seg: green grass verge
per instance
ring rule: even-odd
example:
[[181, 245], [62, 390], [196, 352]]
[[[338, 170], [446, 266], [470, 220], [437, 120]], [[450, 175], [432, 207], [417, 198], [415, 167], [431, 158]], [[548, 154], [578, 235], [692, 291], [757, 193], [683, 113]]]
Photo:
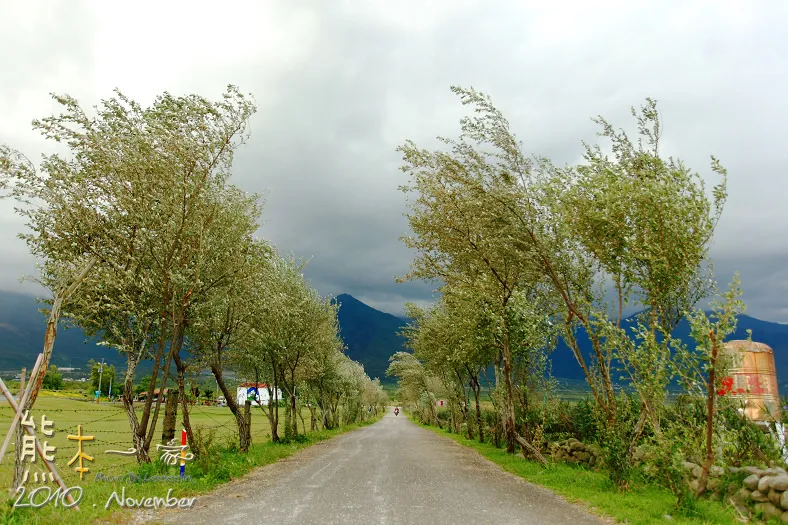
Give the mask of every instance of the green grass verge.
[[643, 482], [633, 482], [630, 491], [620, 492], [615, 489], [604, 472], [593, 472], [582, 467], [561, 463], [551, 463], [546, 470], [535, 462], [523, 459], [522, 455], [513, 455], [488, 443], [483, 444], [432, 426], [420, 425], [475, 450], [504, 469], [533, 483], [547, 488], [563, 496], [570, 502], [583, 504], [589, 510], [599, 515], [613, 518], [621, 522], [634, 525], [660, 523], [691, 524], [721, 524], [740, 523], [732, 509], [720, 503], [699, 499], [693, 516], [680, 515], [675, 508], [675, 498], [667, 489]]
[[[105, 508], [113, 493], [120, 495], [124, 486], [126, 498], [167, 497], [168, 489], [172, 489], [171, 497], [179, 498], [197, 497], [228, 481], [242, 477], [255, 468], [273, 463], [311, 445], [331, 438], [348, 431], [371, 424], [378, 419], [327, 431], [310, 432], [298, 441], [280, 444], [271, 443], [264, 432], [268, 429], [264, 417], [257, 418], [260, 427], [256, 428], [253, 416], [253, 443], [247, 455], [226, 449], [200, 463], [196, 461], [187, 463], [186, 473], [192, 478], [188, 481], [132, 481], [122, 476], [133, 473], [142, 478], [163, 475], [178, 477], [179, 466], [167, 466], [157, 461], [151, 464], [139, 466], [134, 460], [119, 456], [102, 454], [100, 450], [109, 446], [112, 441], [103, 442], [103, 447], [90, 448], [91, 442], [86, 442], [86, 452], [93, 455], [96, 461], [89, 465], [92, 470], [81, 479], [72, 469], [77, 465], [65, 466], [71, 457], [58, 451], [56, 463], [68, 487], [82, 486], [83, 491], [78, 510], [56, 506], [52, 501], [38, 508], [12, 508], [17, 495], [4, 502], [0, 502], [0, 524], [51, 524], [66, 525], [92, 523], [127, 523], [132, 513], [140, 509], [131, 510], [119, 508], [114, 498], [109, 508]], [[95, 429], [100, 444], [99, 436], [113, 436], [125, 426], [124, 434], [118, 434], [117, 441], [111, 448], [124, 449], [129, 424], [122, 421], [120, 407], [108, 405], [98, 407], [77, 402], [71, 411], [62, 408], [62, 400], [44, 399], [39, 408], [58, 423], [55, 441], [59, 446], [65, 437], [64, 427], [80, 420], [88, 429]], [[232, 422], [228, 408], [210, 407], [212, 413], [202, 415], [225, 430]], [[7, 483], [4, 492], [9, 495], [12, 461], [4, 460], [0, 472]], [[96, 478], [99, 473], [116, 477], [119, 481], [102, 481]], [[40, 485], [28, 481], [28, 493]], [[6, 423], [0, 416], [0, 428], [7, 429], [10, 420]], [[46, 500], [46, 493], [40, 493], [34, 502]], [[95, 420], [91, 422], [87, 416], [102, 420], [103, 428]], [[230, 435], [216, 440], [223, 444]], [[93, 411], [98, 409], [104, 411], [97, 414]]]

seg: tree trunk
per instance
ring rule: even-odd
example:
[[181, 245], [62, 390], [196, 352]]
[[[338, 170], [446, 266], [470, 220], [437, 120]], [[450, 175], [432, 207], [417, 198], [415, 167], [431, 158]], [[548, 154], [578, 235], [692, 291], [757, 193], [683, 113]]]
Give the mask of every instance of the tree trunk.
[[520, 435], [516, 435], [515, 438], [517, 442], [522, 447], [523, 453], [525, 457], [532, 457], [538, 461], [542, 467], [547, 467], [547, 463], [545, 459], [536, 447], [531, 444]]
[[508, 340], [508, 335], [505, 335], [503, 354], [503, 368], [505, 388], [505, 400], [503, 418], [503, 424], [508, 453], [514, 453], [516, 440], [515, 416], [513, 395], [512, 376], [511, 349]]
[[144, 432], [140, 432], [140, 425], [133, 402], [134, 394], [134, 389], [133, 380], [138, 361], [135, 354], [129, 353], [127, 357], [127, 369], [124, 382], [124, 391], [121, 397], [125, 411], [126, 411], [132, 435], [132, 441], [138, 463], [151, 463], [150, 456], [144, 446]]
[[272, 442], [279, 442], [280, 439], [278, 435], [278, 411], [279, 401], [277, 394], [276, 385], [273, 389], [269, 388], [269, 407], [267, 411], [264, 411], [268, 417]]
[[[156, 402], [152, 418], [145, 442], [146, 450], [150, 447], [154, 434], [167, 381], [169, 377], [169, 371], [173, 360], [179, 361], [179, 353], [183, 344], [185, 328], [185, 307], [178, 312], [175, 322], [173, 324], [173, 331], [170, 343], [170, 348], [166, 364], [164, 368], [160, 385], [160, 392]], [[152, 378], [151, 385], [156, 382]], [[146, 407], [149, 406], [146, 402]]]
[[279, 404], [280, 400], [279, 395], [279, 378], [273, 357], [271, 357], [271, 362], [273, 377], [273, 382], [272, 389], [269, 393], [269, 403], [273, 402], [273, 407], [269, 409], [269, 421], [271, 429], [271, 438], [273, 443], [281, 442], [278, 434], [279, 412]]
[[229, 390], [223, 379], [223, 371], [215, 363], [211, 365], [211, 370], [226, 400], [227, 404], [235, 418], [239, 434], [239, 450], [244, 453], [248, 451], [249, 430], [247, 427], [247, 422], [245, 416], [239, 408], [236, 398]]
[[468, 402], [466, 400], [464, 410], [465, 415], [464, 418], [467, 424], [468, 434], [468, 438], [472, 440], [475, 438], [474, 431], [474, 424], [468, 416], [469, 412]]
[[[69, 286], [54, 293], [52, 308], [46, 326], [41, 363], [35, 377], [30, 376], [29, 380], [33, 385], [30, 395], [24, 406], [19, 407], [22, 413], [32, 409], [42, 385], [43, 380], [48, 370], [49, 364], [53, 351], [62, 304], [72, 295], [87, 276], [89, 272], [98, 260], [97, 256], [92, 256]], [[23, 471], [21, 462], [15, 463], [13, 485], [15, 489], [22, 484]], [[16, 437], [17, 457], [22, 449], [22, 429], [20, 421]]]
[[297, 419], [297, 401], [295, 393], [291, 391], [290, 396], [290, 423], [292, 427], [291, 432], [291, 438], [295, 438], [298, 436]]
[[305, 423], [301, 410], [298, 410], [298, 414], [300, 421], [301, 419], [302, 425], [303, 435], [306, 435], [307, 431], [306, 432], [306, 427]]
[[482, 443], [484, 442], [484, 433], [483, 424], [480, 406], [480, 385], [478, 379], [478, 375], [472, 375], [472, 389], [474, 394], [476, 414], [476, 421], [478, 430], [479, 438], [479, 442]]
[[251, 423], [251, 401], [245, 401], [241, 420], [239, 422], [239, 444], [240, 452], [247, 453], [250, 445], [251, 445], [251, 433], [250, 429]]
[[270, 421], [271, 425], [271, 432], [272, 442], [276, 443], [280, 442], [280, 438], [278, 434], [279, 412], [279, 406], [280, 400], [277, 395], [277, 383], [274, 383], [274, 408], [270, 412], [272, 416]]
[[53, 298], [53, 303], [47, 323], [45, 334], [42, 360], [35, 378], [30, 376], [29, 381], [35, 382], [30, 395], [30, 397], [24, 407], [20, 407], [22, 411], [32, 409], [42, 385], [43, 380], [48, 370], [50, 361], [53, 351], [57, 328], [58, 323], [62, 306], [68, 299], [79, 287], [98, 260], [98, 257], [94, 255], [85, 263], [80, 272], [66, 288], [56, 291]]
[[[142, 449], [147, 457], [148, 449], [146, 445], [146, 437], [156, 384], [166, 344], [166, 336], [168, 324], [166, 312], [162, 311], [159, 316], [160, 322], [160, 332], [158, 340], [156, 344], [156, 354], [153, 360], [153, 367], [141, 418], [136, 426], [136, 432], [135, 443], [139, 442], [138, 452]], [[171, 294], [166, 290], [163, 295], [166, 300], [163, 304], [168, 304]], [[169, 372], [169, 359], [165, 373], [165, 377]], [[168, 358], [172, 355], [169, 353]], [[146, 462], [150, 462], [149, 458]]]
[[[197, 444], [194, 440], [194, 436], [190, 421], [189, 396], [186, 395], [185, 374], [188, 365], [180, 359], [179, 353], [177, 353], [173, 356], [175, 361], [177, 373], [178, 392], [175, 396], [179, 393], [182, 407], [182, 417], [183, 427], [187, 434], [187, 438], [190, 449], [194, 451]], [[168, 398], [167, 402], [169, 406], [170, 399]], [[174, 406], [177, 406], [177, 400]], [[166, 421], [166, 412], [165, 419]]]
[[[261, 396], [258, 406], [270, 423], [272, 443], [280, 441], [276, 432], [277, 422], [275, 419], [275, 411], [278, 400], [276, 397], [276, 379], [274, 379], [274, 386], [266, 384], [266, 390], [268, 393], [268, 405], [264, 404]], [[255, 367], [255, 384], [260, 385], [260, 379], [259, 368]], [[251, 413], [250, 411], [248, 424], [250, 435], [250, 444], [251, 442]]]
[[15, 435], [15, 460], [14, 467], [13, 490], [16, 491], [22, 484], [24, 472], [24, 466], [21, 457], [21, 452], [23, 448], [23, 437], [24, 431], [22, 425], [21, 417], [17, 424]]
[[715, 402], [715, 370], [718, 347], [713, 331], [709, 331], [709, 335], [712, 343], [712, 353], [711, 357], [708, 384], [707, 416], [706, 435], [706, 458], [704, 462], [702, 473], [698, 481], [698, 486], [697, 497], [705, 492], [709, 471], [714, 459], [712, 447], [713, 433], [714, 406]]
[[628, 461], [632, 461], [637, 445], [644, 430], [647, 417], [647, 410], [644, 402], [641, 405], [641, 412], [635, 426], [631, 442], [627, 452]]
[[[22, 437], [24, 433], [20, 418], [17, 424], [15, 435], [15, 457], [13, 481], [13, 490], [16, 491], [21, 485], [24, 473], [23, 464], [21, 458], [21, 453], [23, 445], [23, 441]], [[26, 369], [22, 368], [20, 375], [20, 381], [18, 399], [19, 397], [18, 404], [21, 404], [24, 396], [25, 384], [25, 379]]]
[[[163, 425], [162, 442], [164, 444], [175, 438], [175, 430], [177, 417], [178, 397], [178, 392], [170, 392], [165, 407], [165, 417]], [[188, 428], [186, 432], [190, 432]]]

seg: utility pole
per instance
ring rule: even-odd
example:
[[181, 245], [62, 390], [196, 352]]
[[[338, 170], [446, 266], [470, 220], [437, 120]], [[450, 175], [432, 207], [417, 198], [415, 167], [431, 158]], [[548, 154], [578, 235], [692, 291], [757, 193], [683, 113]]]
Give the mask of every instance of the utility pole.
[[22, 399], [22, 395], [25, 389], [26, 368], [24, 366], [21, 370], [20, 377], [20, 382], [18, 398], [20, 403]]
[[101, 388], [102, 376], [103, 372], [104, 360], [102, 357], [102, 361], [100, 365], [100, 374], [98, 388], [97, 392], [96, 403], [100, 403]]
[[111, 375], [110, 380], [108, 395], [108, 399], [109, 397], [111, 401], [111, 397], [112, 387], [113, 377]]

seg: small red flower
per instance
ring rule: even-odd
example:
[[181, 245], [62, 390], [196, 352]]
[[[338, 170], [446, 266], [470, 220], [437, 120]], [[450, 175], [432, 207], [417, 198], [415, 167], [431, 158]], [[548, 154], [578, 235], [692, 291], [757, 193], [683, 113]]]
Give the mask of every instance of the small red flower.
[[746, 393], [746, 390], [743, 388], [739, 388], [737, 391], [738, 394], [742, 394]]
[[726, 392], [726, 390], [722, 389], [718, 389], [717, 392], [718, 396], [724, 396]]

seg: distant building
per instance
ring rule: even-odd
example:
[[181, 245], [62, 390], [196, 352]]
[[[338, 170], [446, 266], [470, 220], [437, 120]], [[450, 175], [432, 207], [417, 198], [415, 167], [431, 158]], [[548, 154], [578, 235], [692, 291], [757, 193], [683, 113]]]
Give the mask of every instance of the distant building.
[[[147, 397], [147, 391], [139, 393], [136, 397], [136, 401], [145, 401]], [[160, 393], [160, 389], [157, 388], [154, 390], [153, 401], [157, 401]], [[169, 390], [168, 388], [165, 388], [162, 396], [162, 400], [165, 401]]]
[[[270, 399], [268, 384], [262, 383], [244, 382], [237, 387], [237, 403], [242, 406], [244, 405], [247, 400], [251, 400], [253, 405], [269, 405]], [[279, 400], [283, 399], [281, 389], [276, 388], [275, 396]]]

